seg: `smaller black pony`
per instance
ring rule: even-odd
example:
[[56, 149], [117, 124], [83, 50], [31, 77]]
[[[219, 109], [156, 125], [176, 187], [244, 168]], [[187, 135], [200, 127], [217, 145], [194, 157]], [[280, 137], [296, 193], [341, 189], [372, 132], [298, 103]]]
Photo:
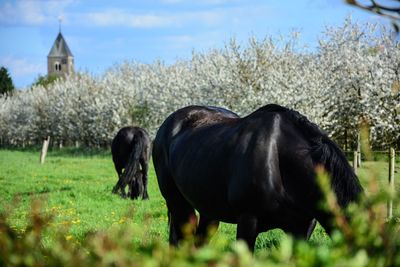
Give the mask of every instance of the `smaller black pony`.
[[147, 173], [148, 171], [148, 163], [150, 156], [150, 144], [151, 144], [149, 136], [145, 130], [139, 127], [133, 127], [132, 126], [121, 128], [113, 140], [111, 148], [114, 165], [118, 175], [118, 181], [111, 192], [116, 193], [121, 192], [121, 196], [126, 198], [125, 188], [127, 184], [129, 188], [128, 195], [131, 199], [135, 199], [142, 195], [142, 199], [148, 199], [147, 187], [148, 177]]
[[[297, 237], [308, 238], [314, 229], [316, 220], [329, 232], [332, 226], [331, 222], [332, 214], [322, 209], [319, 203], [324, 199], [316, 178], [316, 166], [322, 166], [330, 175], [332, 188], [336, 195], [340, 206], [345, 207], [348, 203], [357, 199], [363, 189], [343, 153], [333, 141], [314, 124], [298, 112], [276, 105], [267, 105], [242, 118], [230, 111], [221, 108], [197, 106], [190, 106], [176, 111], [167, 118], [159, 129], [153, 145], [153, 161], [160, 190], [166, 201], [169, 214], [169, 242], [175, 246], [184, 236], [183, 226], [191, 221], [196, 229], [195, 235], [202, 243], [210, 226], [217, 226], [220, 221], [237, 224], [237, 239], [244, 239], [250, 249], [254, 249], [256, 237], [261, 232], [276, 228], [281, 228]], [[197, 226], [195, 209], [199, 214], [200, 218]]]

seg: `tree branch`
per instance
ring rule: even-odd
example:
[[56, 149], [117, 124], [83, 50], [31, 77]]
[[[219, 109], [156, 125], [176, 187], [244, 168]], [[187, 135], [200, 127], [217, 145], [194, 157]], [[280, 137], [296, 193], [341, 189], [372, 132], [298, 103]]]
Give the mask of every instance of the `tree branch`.
[[[355, 6], [364, 10], [366, 10], [382, 16], [391, 19], [395, 28], [396, 32], [399, 33], [399, 27], [398, 23], [400, 22], [400, 0], [394, 0], [390, 1], [386, 0], [378, 0], [380, 1], [373, 0], [369, 0], [371, 4], [363, 4], [358, 0], [346, 0], [346, 2], [350, 5]], [[387, 2], [393, 3], [393, 6], [389, 6]], [[385, 2], [385, 4], [383, 3], [381, 2]]]

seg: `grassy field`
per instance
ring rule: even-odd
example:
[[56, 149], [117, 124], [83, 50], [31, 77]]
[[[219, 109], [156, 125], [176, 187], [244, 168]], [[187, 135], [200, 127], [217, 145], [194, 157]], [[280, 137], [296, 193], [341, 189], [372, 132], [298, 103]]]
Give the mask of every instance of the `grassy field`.
[[[10, 224], [17, 229], [23, 231], [31, 206], [32, 199], [40, 199], [42, 212], [54, 216], [50, 228], [55, 231], [64, 231], [66, 239], [78, 243], [89, 233], [96, 231], [110, 231], [114, 229], [121, 229], [129, 225], [133, 225], [137, 228], [145, 231], [146, 236], [131, 236], [138, 242], [155, 239], [167, 242], [167, 210], [164, 200], [159, 192], [154, 170], [151, 164], [149, 175], [149, 201], [122, 199], [118, 196], [110, 193], [117, 180], [110, 153], [106, 151], [86, 151], [66, 148], [62, 150], [49, 151], [45, 164], [39, 164], [39, 151], [0, 150], [0, 210], [11, 212]], [[379, 182], [378, 187], [382, 187], [386, 184], [388, 169], [386, 162], [365, 162], [360, 172], [362, 183], [367, 190], [375, 190], [370, 180], [372, 176], [376, 176]], [[277, 244], [284, 233], [278, 229], [260, 235], [257, 241], [256, 250], [260, 250]], [[222, 224], [217, 234], [212, 241], [213, 242], [222, 236], [230, 241], [235, 239], [235, 225]], [[322, 229], [318, 226], [310, 241], [317, 244], [325, 244], [331, 242]], [[52, 234], [50, 230], [45, 239], [47, 245], [52, 243]]]

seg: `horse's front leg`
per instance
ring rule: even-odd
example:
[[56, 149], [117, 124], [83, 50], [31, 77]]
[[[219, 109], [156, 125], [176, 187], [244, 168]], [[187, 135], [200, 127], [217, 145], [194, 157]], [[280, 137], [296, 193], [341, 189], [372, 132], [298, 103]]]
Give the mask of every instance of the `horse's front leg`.
[[194, 209], [188, 206], [188, 209], [182, 209], [177, 213], [169, 211], [169, 226], [170, 230], [169, 235], [169, 243], [174, 246], [178, 246], [179, 242], [186, 238], [194, 235], [196, 230], [197, 222], [197, 217], [195, 213]]
[[197, 226], [195, 237], [196, 235], [195, 245], [198, 247], [206, 243], [211, 236], [217, 231], [219, 225], [219, 221], [215, 220], [213, 220], [204, 215], [200, 214], [200, 217], [198, 227]]
[[237, 225], [237, 240], [244, 240], [248, 246], [248, 248], [252, 251], [254, 251], [255, 242], [258, 234], [258, 220], [256, 216], [249, 214], [243, 214], [239, 216], [239, 217]]

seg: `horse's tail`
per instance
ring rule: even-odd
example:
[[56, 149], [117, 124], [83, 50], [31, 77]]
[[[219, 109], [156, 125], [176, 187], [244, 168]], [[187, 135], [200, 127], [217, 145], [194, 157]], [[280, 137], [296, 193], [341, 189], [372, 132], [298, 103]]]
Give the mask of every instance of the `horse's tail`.
[[131, 150], [132, 151], [129, 157], [128, 163], [124, 173], [124, 178], [125, 184], [129, 184], [130, 197], [134, 199], [138, 197], [141, 193], [143, 185], [143, 181], [138, 181], [136, 174], [139, 168], [140, 161], [140, 157], [143, 151], [144, 147], [144, 139], [141, 132], [136, 132], [133, 139], [133, 144]]
[[346, 207], [349, 203], [357, 200], [363, 191], [363, 189], [353, 169], [348, 162], [344, 154], [336, 144], [326, 136], [321, 136], [320, 140], [315, 145], [313, 148], [312, 155], [313, 159], [316, 163], [324, 166], [326, 170], [330, 175], [331, 179], [331, 186], [336, 195], [338, 203], [341, 207]]

